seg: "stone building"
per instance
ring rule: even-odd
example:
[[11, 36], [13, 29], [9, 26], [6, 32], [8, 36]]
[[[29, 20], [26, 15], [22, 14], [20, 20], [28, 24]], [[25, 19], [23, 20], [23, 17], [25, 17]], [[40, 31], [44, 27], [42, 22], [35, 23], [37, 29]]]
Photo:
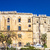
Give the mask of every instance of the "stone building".
[[[45, 34], [46, 32], [47, 36], [47, 47], [50, 47], [50, 17], [45, 15], [41, 15], [37, 16], [38, 15], [33, 15], [33, 40], [34, 38], [33, 43], [37, 44], [35, 43], [39, 43], [39, 36], [41, 37], [42, 34]], [[42, 43], [40, 39], [41, 45]], [[39, 34], [40, 34], [40, 35], [39, 35]]]
[[45, 34], [46, 32], [47, 36], [47, 46], [50, 47], [50, 17], [45, 15], [40, 15], [38, 16], [31, 13], [18, 13], [15, 11], [5, 11], [7, 12], [3, 11], [5, 12], [0, 12], [0, 32], [5, 33], [9, 34], [7, 33], [11, 32], [12, 34], [12, 32], [17, 34], [17, 39], [15, 40], [14, 38], [12, 42], [13, 46], [15, 44], [17, 44], [17, 46], [21, 46], [26, 45], [26, 43], [30, 42], [28, 43], [32, 44], [39, 43], [39, 33], [41, 37], [41, 34]]
[[5, 33], [9, 34], [7, 33], [12, 32], [17, 34], [17, 39], [13, 39], [12, 43], [13, 45], [16, 44], [19, 46], [27, 45], [25, 44], [29, 42], [31, 44], [33, 44], [33, 37], [32, 24], [32, 18], [33, 14], [31, 13], [18, 13], [15, 11], [9, 11], [7, 12], [0, 12], [0, 32]]

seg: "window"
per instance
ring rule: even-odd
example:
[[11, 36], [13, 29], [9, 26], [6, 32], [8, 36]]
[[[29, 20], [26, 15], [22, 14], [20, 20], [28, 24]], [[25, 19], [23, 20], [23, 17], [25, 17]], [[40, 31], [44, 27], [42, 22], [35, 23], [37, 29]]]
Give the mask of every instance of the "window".
[[21, 22], [21, 18], [20, 19], [19, 17], [18, 22]]
[[9, 19], [8, 17], [7, 22], [10, 22], [10, 18]]
[[31, 27], [31, 25], [28, 26]]
[[9, 31], [10, 30], [10, 26], [7, 26], [7, 30]]
[[21, 30], [21, 26], [18, 26], [18, 30]]
[[46, 23], [46, 21], [43, 22]]
[[23, 36], [20, 34], [18, 34], [18, 38], [21, 38]]
[[38, 21], [37, 22], [38, 24]]
[[31, 19], [28, 19], [28, 22], [31, 22]]
[[19, 47], [23, 45], [22, 44], [21, 42], [17, 43], [19, 44]]

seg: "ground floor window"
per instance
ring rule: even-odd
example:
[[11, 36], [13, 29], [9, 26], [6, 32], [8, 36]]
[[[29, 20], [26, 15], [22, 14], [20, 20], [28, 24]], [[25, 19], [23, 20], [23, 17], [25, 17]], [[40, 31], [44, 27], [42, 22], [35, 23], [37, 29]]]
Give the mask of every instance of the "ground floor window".
[[20, 42], [17, 44], [20, 46], [22, 46], [22, 43]]
[[20, 34], [18, 34], [18, 38], [21, 38], [23, 36]]

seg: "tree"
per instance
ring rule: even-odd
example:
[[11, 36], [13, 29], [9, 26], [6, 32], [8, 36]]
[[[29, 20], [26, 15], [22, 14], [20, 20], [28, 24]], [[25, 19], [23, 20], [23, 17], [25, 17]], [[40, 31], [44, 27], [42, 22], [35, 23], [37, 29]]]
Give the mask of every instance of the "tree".
[[30, 46], [28, 47], [19, 49], [22, 50], [42, 50], [37, 48], [36, 48], [32, 46]]
[[7, 45], [8, 48], [8, 45], [12, 44], [12, 38], [15, 38], [13, 37], [17, 38], [16, 34], [12, 32], [8, 32], [8, 34], [5, 34], [1, 33], [0, 36], [0, 41], [3, 45], [5, 48], [4, 44], [4, 40]]
[[30, 45], [29, 41], [27, 44], [26, 42], [26, 46], [30, 46]]
[[45, 33], [46, 34], [42, 34], [41, 39], [42, 42], [44, 47], [48, 47], [46, 45], [47, 38], [47, 34]]
[[16, 33], [12, 32], [7, 32], [7, 39], [6, 37], [7, 41], [6, 39], [7, 46], [11, 44], [12, 44], [12, 39], [15, 37], [17, 40], [17, 36]]
[[4, 47], [5, 36], [2, 34], [0, 34], [0, 41], [3, 45]]

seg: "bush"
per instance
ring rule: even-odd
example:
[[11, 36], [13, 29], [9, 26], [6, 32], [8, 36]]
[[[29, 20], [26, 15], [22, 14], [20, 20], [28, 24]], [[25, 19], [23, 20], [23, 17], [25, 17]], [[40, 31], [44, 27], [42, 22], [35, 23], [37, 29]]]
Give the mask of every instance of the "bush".
[[7, 48], [7, 50], [16, 50], [16, 48], [10, 47], [12, 48]]
[[27, 44], [23, 46], [25, 47], [29, 47], [30, 45], [29, 41], [28, 43], [25, 43]]
[[34, 47], [30, 46], [27, 48], [22, 48], [19, 50], [39, 50], [41, 49], [37, 49]]
[[26, 46], [30, 46], [30, 43], [27, 43]]
[[47, 48], [47, 45], [45, 44], [43, 44], [44, 48]]

